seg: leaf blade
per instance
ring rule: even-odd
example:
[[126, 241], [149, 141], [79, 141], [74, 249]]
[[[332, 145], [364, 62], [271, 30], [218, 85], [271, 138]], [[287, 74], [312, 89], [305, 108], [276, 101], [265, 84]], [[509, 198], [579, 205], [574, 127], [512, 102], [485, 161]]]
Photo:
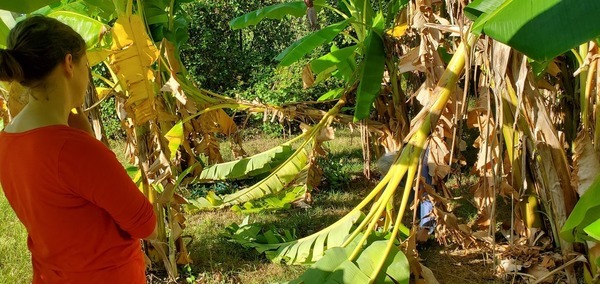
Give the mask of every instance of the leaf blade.
[[347, 27], [351, 19], [346, 19], [346, 20], [333, 24], [318, 31], [310, 34], [293, 43], [278, 55], [274, 60], [280, 61], [279, 66], [288, 66], [302, 58], [315, 48], [323, 44], [330, 42], [343, 30]]
[[549, 60], [584, 42], [590, 41], [600, 35], [600, 17], [595, 16], [600, 14], [600, 2], [591, 0], [582, 1], [574, 0], [547, 0], [513, 1], [509, 0], [488, 16], [483, 24], [483, 32], [496, 40], [509, 45], [533, 59], [541, 61]]
[[229, 26], [234, 30], [245, 28], [250, 26], [255, 25], [265, 19], [283, 19], [285, 16], [290, 15], [297, 17], [301, 17], [305, 14], [306, 6], [303, 1], [295, 1], [297, 2], [281, 3], [277, 4], [268, 6], [248, 13], [238, 17], [230, 21]]
[[366, 44], [367, 48], [365, 52], [366, 54], [360, 74], [360, 83], [358, 87], [357, 94], [356, 109], [355, 107], [354, 121], [358, 121], [367, 118], [371, 109], [373, 102], [379, 94], [381, 87], [381, 82], [383, 75], [385, 64], [385, 56], [383, 38], [379, 35], [383, 30], [383, 25], [381, 25], [380, 30], [377, 28], [373, 29], [368, 36]]

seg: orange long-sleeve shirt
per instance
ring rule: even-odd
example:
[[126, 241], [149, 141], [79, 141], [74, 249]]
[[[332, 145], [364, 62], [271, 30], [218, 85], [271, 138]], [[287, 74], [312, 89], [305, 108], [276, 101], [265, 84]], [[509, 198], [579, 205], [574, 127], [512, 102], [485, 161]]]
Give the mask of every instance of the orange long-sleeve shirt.
[[0, 132], [0, 183], [9, 202], [28, 232], [28, 246], [31, 252], [34, 275], [33, 283], [112, 283], [145, 283], [144, 260], [139, 239], [151, 235], [157, 221], [152, 206], [134, 184], [113, 153], [101, 143], [86, 133], [66, 126], [57, 125], [44, 127], [20, 133]]

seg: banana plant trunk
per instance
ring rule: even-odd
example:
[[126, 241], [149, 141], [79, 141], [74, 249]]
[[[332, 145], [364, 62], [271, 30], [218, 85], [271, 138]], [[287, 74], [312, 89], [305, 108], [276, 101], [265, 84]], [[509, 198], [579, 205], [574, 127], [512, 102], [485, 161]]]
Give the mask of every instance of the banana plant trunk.
[[88, 111], [84, 114], [86, 114], [89, 120], [93, 130], [95, 137], [108, 147], [110, 147], [102, 121], [101, 115], [99, 109], [98, 110], [99, 104], [98, 97], [96, 89], [93, 83], [91, 71], [90, 69], [89, 74], [90, 80], [84, 101], [84, 108]]

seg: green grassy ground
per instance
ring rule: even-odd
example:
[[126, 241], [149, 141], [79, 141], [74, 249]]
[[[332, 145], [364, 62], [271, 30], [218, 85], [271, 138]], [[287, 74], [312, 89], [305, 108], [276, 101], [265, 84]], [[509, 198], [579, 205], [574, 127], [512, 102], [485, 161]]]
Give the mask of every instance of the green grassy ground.
[[32, 274], [30, 260], [30, 254], [27, 248], [26, 243], [27, 234], [25, 228], [18, 220], [3, 193], [0, 190], [0, 279], [0, 283], [30, 283]]

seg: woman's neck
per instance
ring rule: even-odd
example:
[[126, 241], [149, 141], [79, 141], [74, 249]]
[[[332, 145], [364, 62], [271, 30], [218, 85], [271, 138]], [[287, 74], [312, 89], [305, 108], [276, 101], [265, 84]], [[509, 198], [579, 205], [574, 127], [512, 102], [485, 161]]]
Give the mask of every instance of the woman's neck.
[[63, 95], [51, 92], [46, 93], [32, 92], [28, 103], [16, 117], [6, 126], [5, 131], [15, 133], [22, 132], [45, 126], [56, 125], [68, 125], [68, 118], [70, 110], [69, 104], [65, 100]]

